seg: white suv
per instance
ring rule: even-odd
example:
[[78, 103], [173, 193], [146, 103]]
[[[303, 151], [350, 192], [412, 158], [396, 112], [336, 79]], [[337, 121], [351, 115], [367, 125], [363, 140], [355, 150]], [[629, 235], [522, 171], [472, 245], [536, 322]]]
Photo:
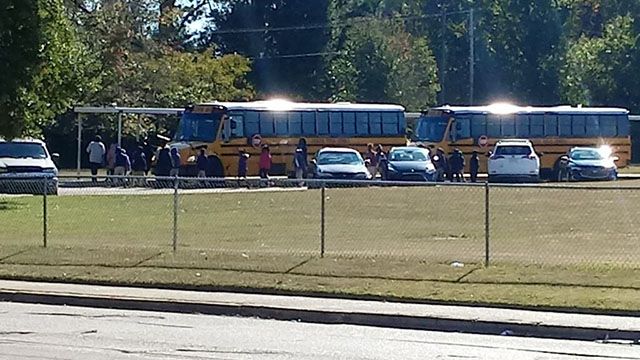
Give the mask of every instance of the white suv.
[[488, 171], [489, 181], [515, 181], [538, 182], [540, 178], [540, 160], [533, 147], [531, 141], [524, 139], [511, 139], [498, 141], [495, 146], [494, 151], [490, 153], [488, 164]]
[[6, 141], [0, 138], [0, 193], [23, 193], [44, 194], [45, 184], [47, 187], [47, 193], [57, 195], [58, 191], [58, 170], [52, 159], [58, 157], [58, 154], [50, 154], [47, 149], [45, 143], [39, 140], [27, 139], [18, 139], [10, 141]]

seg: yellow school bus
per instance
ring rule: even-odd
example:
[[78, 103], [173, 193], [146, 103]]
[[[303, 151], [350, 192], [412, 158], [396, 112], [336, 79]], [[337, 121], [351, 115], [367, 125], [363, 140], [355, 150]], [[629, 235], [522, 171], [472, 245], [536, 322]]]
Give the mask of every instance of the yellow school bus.
[[291, 176], [293, 172], [293, 156], [300, 139], [306, 140], [309, 157], [323, 147], [350, 147], [364, 153], [367, 143], [380, 144], [387, 150], [393, 146], [407, 145], [404, 107], [397, 105], [382, 104], [326, 103], [301, 103], [282, 100], [268, 100], [249, 102], [214, 102], [189, 106], [183, 113], [171, 147], [179, 150], [182, 160], [180, 175], [193, 177], [196, 173], [196, 158], [201, 148], [205, 149], [208, 157], [207, 177], [237, 176], [239, 153], [241, 149], [250, 154], [248, 176], [256, 176], [259, 172], [259, 158], [262, 146], [268, 144], [272, 155], [272, 166], [270, 174]]
[[551, 107], [524, 107], [507, 104], [495, 104], [487, 106], [445, 106], [433, 108], [423, 113], [417, 121], [412, 141], [433, 148], [442, 147], [448, 154], [458, 147], [465, 155], [468, 172], [469, 156], [475, 149], [480, 155], [480, 172], [487, 172], [487, 155], [498, 140], [513, 138], [529, 139], [533, 143], [535, 150], [541, 155], [541, 173], [543, 177], [555, 179], [559, 169], [559, 158], [574, 146], [609, 146], [618, 158], [617, 164], [620, 168], [628, 166], [631, 158], [631, 148], [629, 110], [620, 108], [606, 108], [559, 106]]

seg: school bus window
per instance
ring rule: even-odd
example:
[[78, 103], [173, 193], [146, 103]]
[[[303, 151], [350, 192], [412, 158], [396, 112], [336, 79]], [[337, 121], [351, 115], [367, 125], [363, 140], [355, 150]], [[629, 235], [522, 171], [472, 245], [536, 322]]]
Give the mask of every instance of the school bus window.
[[503, 137], [512, 137], [516, 136], [516, 126], [515, 119], [513, 115], [504, 115], [500, 117], [501, 127], [501, 132]]
[[343, 118], [343, 127], [345, 135], [353, 136], [356, 135], [356, 126], [355, 113], [351, 112], [346, 112], [342, 114]]
[[286, 136], [290, 134], [288, 127], [288, 114], [286, 113], [274, 112], [273, 115], [274, 119], [275, 131], [276, 135], [282, 136]]
[[559, 136], [564, 137], [569, 137], [572, 135], [571, 120], [571, 116], [569, 115], [559, 115], [558, 118], [558, 122]]
[[516, 131], [516, 136], [526, 138], [528, 138], [530, 134], [530, 122], [529, 115], [516, 115], [515, 119]]
[[382, 115], [382, 131], [383, 135], [390, 135], [398, 133], [398, 125], [399, 121], [397, 113], [393, 113], [383, 112]]
[[317, 133], [316, 128], [316, 124], [315, 113], [313, 112], [302, 112], [302, 134], [305, 135], [313, 135]]
[[320, 135], [329, 135], [329, 114], [325, 112], [319, 112], [316, 116], [316, 124], [317, 134]]
[[369, 117], [368, 113], [364, 112], [358, 112], [356, 115], [356, 127], [357, 135], [368, 135], [369, 133]]
[[382, 135], [382, 119], [381, 114], [376, 112], [373, 112], [369, 114], [369, 123], [370, 135]]
[[260, 134], [259, 114], [254, 111], [247, 111], [244, 115], [244, 120], [245, 132], [249, 137], [256, 134]]
[[617, 135], [620, 136], [629, 136], [630, 132], [630, 123], [627, 115], [618, 115], [620, 116], [616, 116], [617, 122]]
[[558, 135], [558, 120], [557, 115], [551, 114], [545, 114], [544, 117], [544, 136], [547, 137], [557, 137]]
[[616, 120], [615, 116], [609, 115], [605, 115], [600, 118], [600, 123], [601, 135], [605, 137], [613, 137], [617, 135], [617, 131]]
[[586, 130], [586, 136], [589, 137], [598, 137], [602, 134], [601, 133], [599, 122], [599, 119], [597, 115], [589, 115], [587, 116], [586, 117], [586, 126], [585, 124]]
[[302, 126], [302, 113], [293, 111], [288, 114], [289, 130], [290, 134], [296, 136], [298, 136], [303, 135]]
[[230, 114], [231, 136], [233, 138], [241, 138], [245, 137], [244, 130], [244, 116], [239, 114], [232, 114], [231, 116]]
[[488, 116], [487, 114], [487, 132], [489, 137], [499, 138], [502, 137], [500, 119], [501, 118], [497, 115], [493, 114], [489, 114]]
[[465, 116], [461, 116], [456, 118], [455, 124], [456, 128], [456, 135], [458, 140], [467, 139], [471, 137], [471, 120], [469, 117]]
[[334, 112], [330, 114], [329, 119], [330, 134], [336, 136], [334, 135], [338, 135], [342, 134], [343, 130], [342, 121], [342, 113], [340, 112]]
[[273, 112], [261, 112], [260, 115], [260, 134], [263, 136], [271, 136], [275, 135], [274, 122]]
[[530, 115], [529, 119], [530, 121], [530, 130], [529, 132], [531, 137], [543, 137], [544, 135], [544, 115], [540, 114], [536, 114], [534, 115]]
[[575, 136], [579, 137], [583, 137], [586, 135], [586, 131], [585, 127], [586, 123], [586, 120], [584, 115], [573, 115], [572, 120], [572, 134]]
[[487, 134], [486, 125], [486, 115], [474, 115], [472, 116], [471, 127], [471, 134], [474, 139], [478, 139], [481, 136], [486, 136]]

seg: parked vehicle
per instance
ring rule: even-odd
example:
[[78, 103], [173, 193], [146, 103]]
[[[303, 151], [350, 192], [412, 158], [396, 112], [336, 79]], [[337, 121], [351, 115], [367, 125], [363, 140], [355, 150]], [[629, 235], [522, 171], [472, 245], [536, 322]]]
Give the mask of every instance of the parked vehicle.
[[558, 181], [600, 180], [616, 180], [618, 175], [617, 167], [615, 163], [619, 158], [613, 155], [611, 149], [607, 146], [598, 148], [584, 147], [574, 147], [565, 155], [560, 158]]
[[359, 152], [353, 149], [345, 148], [323, 148], [317, 153], [313, 163], [313, 177], [317, 179], [352, 180], [364, 180], [371, 179], [372, 176], [367, 169], [365, 162]]
[[501, 140], [496, 143], [494, 151], [489, 153], [490, 155], [488, 161], [489, 181], [513, 181], [538, 182], [540, 178], [540, 160], [539, 155], [535, 152], [531, 142], [525, 139], [511, 139], [507, 140]]
[[386, 176], [387, 180], [404, 181], [436, 181], [436, 169], [430, 158], [429, 150], [417, 147], [396, 147], [391, 149], [388, 155]]
[[44, 194], [45, 185], [45, 179], [47, 179], [47, 193], [57, 195], [58, 191], [58, 170], [51, 157], [58, 157], [58, 153], [50, 155], [46, 147], [45, 143], [39, 140], [27, 139], [19, 139], [10, 141], [0, 140], [0, 192]]

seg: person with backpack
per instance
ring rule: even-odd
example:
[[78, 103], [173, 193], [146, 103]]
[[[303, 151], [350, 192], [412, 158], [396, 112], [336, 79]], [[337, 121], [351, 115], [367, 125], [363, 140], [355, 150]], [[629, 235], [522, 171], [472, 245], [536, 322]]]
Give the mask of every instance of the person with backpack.
[[474, 150], [470, 159], [470, 174], [472, 184], [477, 182], [477, 177], [479, 169], [479, 158], [478, 151]]
[[454, 179], [457, 182], [464, 182], [464, 176], [463, 172], [464, 172], [465, 161], [464, 156], [460, 150], [456, 148], [452, 154], [449, 159], [449, 165], [452, 177], [450, 179], [453, 183]]
[[[294, 155], [294, 163], [295, 175], [296, 179], [301, 180], [303, 179], [305, 174], [307, 170], [307, 163], [304, 152], [302, 148], [298, 147]], [[304, 182], [300, 182], [299, 185], [302, 186]]]
[[201, 149], [196, 161], [196, 164], [198, 172], [198, 178], [203, 178], [207, 177], [206, 172], [209, 164], [205, 149]]
[[169, 176], [171, 169], [171, 159], [170, 152], [169, 148], [165, 146], [165, 147], [160, 150], [158, 154], [158, 160], [156, 164], [155, 171], [156, 176], [164, 177]]
[[[147, 169], [147, 162], [143, 147], [139, 145], [136, 151], [133, 156], [131, 167], [132, 169], [132, 175], [138, 177], [144, 177]], [[144, 179], [134, 179], [134, 183], [144, 184]]]

